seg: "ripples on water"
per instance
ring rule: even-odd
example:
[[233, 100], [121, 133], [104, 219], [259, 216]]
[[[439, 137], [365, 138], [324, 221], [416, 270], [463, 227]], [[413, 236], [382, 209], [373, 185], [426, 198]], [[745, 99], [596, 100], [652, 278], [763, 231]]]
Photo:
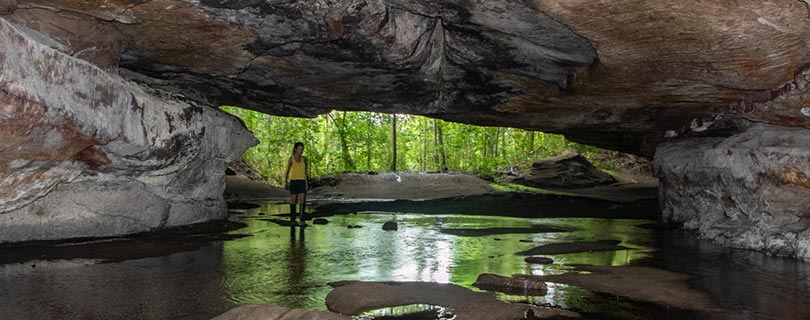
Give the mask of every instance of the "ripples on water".
[[[285, 212], [287, 205], [266, 204], [262, 207], [232, 217], [249, 225], [233, 232], [252, 235], [241, 239], [212, 243], [201, 248], [165, 256], [106, 263], [91, 260], [37, 261], [0, 266], [0, 319], [207, 319], [242, 304], [272, 303], [287, 307], [325, 310], [324, 298], [331, 289], [326, 283], [339, 280], [450, 282], [476, 290], [471, 285], [481, 272], [508, 275], [520, 273], [541, 275], [565, 272], [570, 264], [618, 266], [636, 263], [697, 275], [691, 284], [714, 295], [725, 312], [717, 314], [701, 314], [619, 299], [570, 286], [552, 284], [544, 297], [500, 295], [503, 300], [571, 309], [599, 319], [807, 319], [810, 296], [810, 264], [794, 260], [768, 257], [760, 253], [722, 248], [677, 232], [661, 233], [638, 227], [650, 221], [575, 218], [557, 219], [529, 219], [482, 216], [400, 214], [358, 214], [330, 217], [330, 223], [302, 229], [280, 226], [271, 215]], [[553, 242], [611, 240], [620, 240], [629, 250], [555, 255], [553, 265], [529, 265], [512, 253]], [[567, 228], [574, 231], [527, 234], [496, 234], [480, 236], [458, 236], [440, 232], [447, 228], [526, 228], [533, 225]], [[428, 319], [449, 319], [440, 307], [418, 306], [385, 311], [375, 315], [380, 319], [398, 319], [395, 313], [421, 312]], [[387, 221], [398, 221], [399, 231], [383, 231], [380, 226]], [[362, 228], [347, 228], [357, 224]]]

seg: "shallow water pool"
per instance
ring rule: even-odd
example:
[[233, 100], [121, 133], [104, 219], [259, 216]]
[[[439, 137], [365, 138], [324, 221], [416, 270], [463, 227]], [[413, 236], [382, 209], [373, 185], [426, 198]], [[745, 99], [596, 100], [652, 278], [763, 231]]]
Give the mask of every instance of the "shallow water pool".
[[[328, 217], [329, 223], [301, 228], [280, 225], [287, 219], [276, 215], [285, 212], [287, 205], [266, 203], [259, 208], [232, 215], [231, 219], [247, 223], [247, 227], [231, 232], [250, 236], [226, 241], [215, 241], [192, 250], [161, 256], [114, 262], [89, 259], [38, 261], [0, 265], [0, 319], [207, 319], [243, 304], [272, 303], [287, 307], [325, 310], [324, 299], [331, 289], [326, 283], [338, 280], [396, 281], [428, 281], [457, 284], [475, 290], [471, 285], [480, 273], [511, 274], [548, 274], [566, 272], [571, 264], [614, 266], [633, 264], [647, 265], [697, 275], [689, 284], [713, 295], [724, 312], [708, 314], [671, 309], [590, 292], [573, 286], [552, 284], [545, 296], [499, 295], [503, 300], [564, 308], [580, 312], [587, 317], [598, 319], [800, 319], [810, 312], [810, 264], [796, 260], [768, 257], [759, 253], [718, 247], [679, 232], [662, 232], [638, 227], [651, 221], [578, 218], [540, 218], [532, 219], [484, 216], [365, 213]], [[628, 250], [552, 255], [556, 263], [549, 265], [531, 265], [514, 253], [547, 243], [596, 240], [619, 240]], [[459, 236], [446, 229], [475, 229], [492, 228], [490, 233]], [[563, 229], [557, 232], [525, 233], [520, 231], [533, 226]], [[381, 226], [388, 221], [398, 222], [398, 231], [384, 231]], [[509, 228], [510, 233], [498, 233], [499, 228]]]

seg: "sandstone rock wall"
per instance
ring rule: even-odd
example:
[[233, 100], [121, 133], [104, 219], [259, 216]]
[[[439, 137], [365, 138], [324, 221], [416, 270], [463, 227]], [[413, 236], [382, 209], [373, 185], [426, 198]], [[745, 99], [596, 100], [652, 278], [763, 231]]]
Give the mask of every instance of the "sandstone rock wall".
[[810, 131], [800, 128], [783, 127], [763, 124], [750, 124], [745, 131], [728, 138], [688, 138], [663, 144], [658, 147], [654, 162], [661, 181], [660, 199], [665, 220], [683, 224], [684, 228], [696, 230], [700, 236], [728, 246], [765, 251], [770, 254], [810, 260]]
[[0, 108], [0, 242], [120, 235], [170, 226], [201, 222], [224, 217], [226, 212], [223, 197], [225, 164], [239, 157], [255, 140], [240, 121], [211, 107], [201, 107], [178, 96], [148, 91], [85, 61], [67, 55], [41, 43], [19, 28], [0, 17]]

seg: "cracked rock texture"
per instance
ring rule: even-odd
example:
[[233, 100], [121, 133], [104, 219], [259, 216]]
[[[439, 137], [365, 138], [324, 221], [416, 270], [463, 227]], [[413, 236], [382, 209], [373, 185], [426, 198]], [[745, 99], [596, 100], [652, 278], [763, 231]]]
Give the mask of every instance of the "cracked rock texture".
[[810, 23], [808, 5], [796, 0], [719, 2], [576, 0], [529, 1], [316, 0], [311, 1], [253, 0], [227, 1], [212, 0], [18, 0], [0, 2], [0, 13], [51, 47], [154, 88], [180, 93], [201, 105], [235, 105], [277, 115], [312, 116], [335, 109], [412, 113], [468, 123], [511, 126], [560, 133], [575, 141], [650, 156], [666, 135], [683, 135], [725, 119], [743, 118], [773, 124], [810, 128], [808, 86]]
[[761, 124], [753, 124], [742, 133], [726, 138], [691, 138], [666, 143], [660, 146], [655, 156], [655, 165], [661, 181], [660, 196], [665, 220], [680, 223], [686, 228], [695, 230], [702, 236], [728, 246], [765, 251], [770, 254], [810, 260], [810, 131], [802, 129]]
[[167, 95], [157, 96], [136, 85], [86, 62], [53, 50], [4, 20], [0, 19], [0, 127], [0, 166], [2, 173], [0, 196], [0, 242], [61, 239], [77, 237], [108, 236], [146, 231], [157, 228], [202, 222], [225, 217], [226, 211], [223, 196], [225, 163], [239, 157], [255, 140], [239, 121], [219, 111]]

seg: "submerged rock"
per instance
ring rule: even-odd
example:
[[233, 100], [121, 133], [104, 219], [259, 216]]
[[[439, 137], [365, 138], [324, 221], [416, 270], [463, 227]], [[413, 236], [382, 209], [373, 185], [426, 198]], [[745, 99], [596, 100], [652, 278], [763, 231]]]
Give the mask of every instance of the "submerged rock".
[[589, 290], [629, 298], [634, 300], [651, 302], [666, 306], [684, 309], [704, 311], [718, 311], [717, 305], [707, 293], [693, 289], [687, 282], [692, 276], [655, 268], [630, 266], [614, 267], [577, 265], [575, 270], [588, 273], [573, 272], [560, 275], [547, 275], [541, 276], [523, 275], [536, 281], [544, 281], [574, 285]]
[[473, 284], [474, 286], [484, 290], [503, 292], [509, 294], [541, 296], [546, 294], [547, 288], [545, 282], [529, 277], [524, 277], [521, 275], [515, 275], [511, 277], [506, 277], [493, 274], [481, 274]]
[[388, 221], [383, 224], [382, 229], [388, 231], [394, 231], [398, 230], [398, 223], [394, 221]]
[[531, 256], [525, 258], [524, 261], [528, 263], [539, 264], [551, 264], [555, 261], [551, 258], [545, 257], [539, 257]]
[[620, 240], [601, 240], [599, 241], [565, 242], [566, 243], [553, 243], [539, 246], [526, 250], [514, 253], [517, 255], [543, 255], [560, 254], [586, 252], [609, 251], [633, 249], [619, 245]]
[[386, 307], [418, 304], [439, 305], [454, 310], [458, 319], [475, 320], [514, 320], [525, 319], [528, 310], [532, 310], [533, 314], [542, 317], [578, 317], [576, 313], [565, 310], [505, 302], [498, 299], [491, 293], [477, 292], [452, 284], [446, 284], [419, 282], [378, 282], [343, 281], [330, 283], [335, 288], [326, 296], [326, 306], [331, 311], [349, 315], [357, 315], [363, 312], [379, 309]]
[[572, 229], [551, 226], [533, 225], [534, 226], [521, 228], [515, 227], [489, 228], [481, 228], [477, 229], [467, 228], [452, 228], [440, 229], [440, 232], [447, 234], [459, 236], [472, 237], [507, 234], [527, 234], [546, 233], [567, 232], [571, 232]]

